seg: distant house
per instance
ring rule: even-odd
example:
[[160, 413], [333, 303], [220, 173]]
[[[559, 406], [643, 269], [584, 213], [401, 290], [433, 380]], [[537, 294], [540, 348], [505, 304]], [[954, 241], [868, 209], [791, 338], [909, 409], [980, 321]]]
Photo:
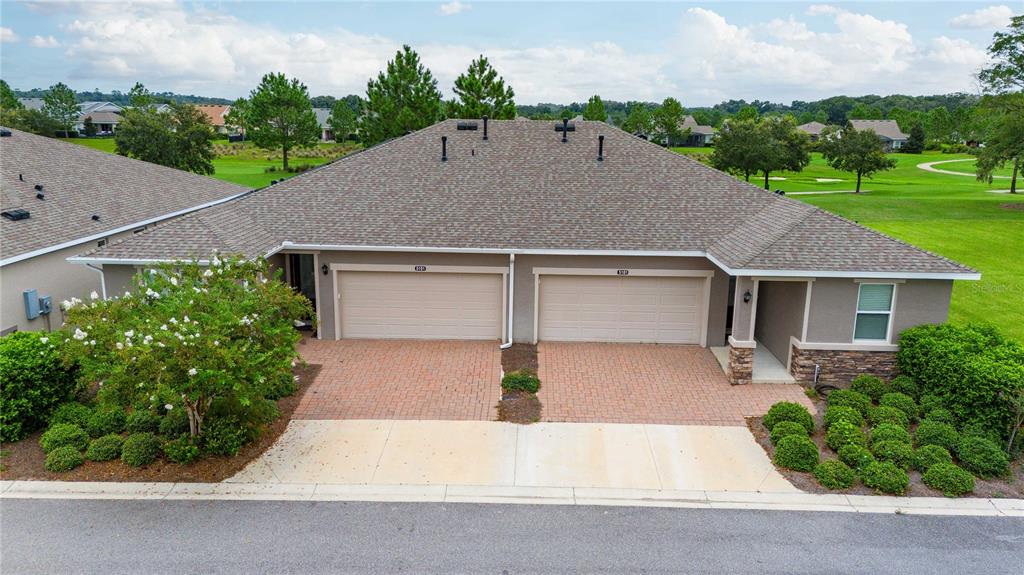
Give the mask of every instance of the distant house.
[[[124, 108], [111, 102], [99, 101], [86, 101], [79, 104], [81, 112], [73, 128], [80, 133], [84, 130], [85, 119], [89, 118], [96, 127], [98, 134], [113, 134], [117, 126], [123, 119], [120, 115]], [[43, 108], [44, 102], [43, 98], [18, 98], [20, 102], [28, 109], [39, 110]]]
[[797, 126], [797, 130], [805, 133], [808, 135], [811, 142], [816, 142], [820, 136], [822, 131], [828, 126], [817, 121], [813, 121]]
[[689, 130], [685, 137], [684, 145], [690, 147], [703, 147], [709, 145], [713, 140], [715, 133], [715, 129], [711, 126], [701, 125], [696, 121], [692, 115], [686, 115], [679, 127], [684, 131]]
[[858, 131], [865, 130], [873, 131], [882, 141], [887, 151], [899, 150], [906, 142], [909, 136], [901, 131], [895, 120], [849, 120], [852, 127]]
[[334, 141], [334, 135], [328, 123], [331, 115], [331, 109], [327, 108], [313, 108], [321, 132], [320, 140], [324, 142]]
[[225, 105], [219, 105], [199, 104], [195, 106], [206, 115], [209, 120], [211, 127], [219, 134], [227, 134], [229, 129], [225, 122], [225, 116], [231, 111], [231, 106]]
[[43, 106], [44, 102], [42, 98], [18, 98], [18, 101], [27, 109], [37, 110], [41, 110]]

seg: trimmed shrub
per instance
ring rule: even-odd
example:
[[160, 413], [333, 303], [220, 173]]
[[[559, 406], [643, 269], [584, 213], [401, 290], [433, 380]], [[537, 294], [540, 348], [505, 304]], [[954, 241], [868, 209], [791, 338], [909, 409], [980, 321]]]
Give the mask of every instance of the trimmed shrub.
[[891, 462], [873, 462], [866, 466], [862, 473], [861, 478], [864, 485], [884, 493], [903, 495], [909, 483], [908, 473]]
[[80, 451], [73, 446], [67, 445], [62, 447], [56, 448], [47, 454], [44, 464], [45, 469], [52, 472], [62, 472], [69, 471], [83, 464], [84, 459]]
[[798, 471], [812, 471], [819, 462], [819, 451], [817, 446], [807, 435], [791, 435], [781, 438], [776, 448], [774, 462], [781, 467]]
[[763, 422], [768, 429], [773, 429], [779, 423], [785, 421], [789, 421], [798, 423], [806, 429], [807, 434], [813, 433], [814, 427], [814, 423], [813, 418], [808, 410], [803, 405], [793, 402], [788, 402], [784, 401], [773, 404], [769, 409], [764, 418]]
[[940, 446], [949, 450], [955, 450], [960, 440], [960, 435], [953, 426], [947, 423], [925, 419], [918, 426], [915, 432], [914, 437], [915, 445], [919, 446], [934, 445]]
[[955, 419], [950, 411], [944, 408], [937, 408], [926, 413], [925, 419], [927, 420], [945, 423], [955, 426], [956, 422]]
[[892, 463], [903, 469], [909, 468], [913, 455], [913, 449], [910, 444], [898, 441], [880, 441], [872, 446], [872, 450], [877, 459], [881, 461], [887, 461]]
[[180, 436], [182, 437], [165, 442], [163, 446], [163, 451], [169, 460], [175, 463], [182, 464], [188, 464], [197, 459], [200, 453], [200, 449], [189, 436]]
[[917, 382], [911, 377], [905, 375], [901, 375], [894, 378], [890, 384], [890, 391], [895, 392], [902, 393], [916, 399], [920, 397], [920, 388]]
[[826, 429], [838, 421], [845, 421], [859, 427], [863, 425], [864, 419], [860, 412], [854, 408], [842, 405], [828, 406], [824, 416], [824, 425]]
[[121, 454], [123, 440], [121, 436], [114, 434], [108, 434], [91, 441], [85, 455], [86, 459], [90, 461], [106, 461], [118, 458]]
[[536, 393], [540, 387], [540, 380], [535, 374], [527, 370], [516, 370], [504, 375], [501, 381], [501, 388], [507, 391], [513, 391], [518, 390], [530, 393]]
[[847, 389], [834, 390], [828, 395], [827, 402], [829, 407], [842, 405], [854, 408], [864, 416], [867, 416], [871, 406], [871, 401], [869, 397], [861, 393]]
[[876, 461], [874, 455], [865, 447], [853, 444], [849, 444], [839, 448], [838, 455], [840, 460], [857, 471], [861, 471], [868, 465]]
[[807, 432], [804, 426], [799, 423], [792, 421], [781, 421], [774, 426], [770, 433], [770, 438], [773, 444], [777, 444], [784, 437], [790, 435], [795, 435], [808, 436]]
[[983, 423], [977, 422], [968, 422], [961, 428], [961, 437], [973, 436], [985, 438], [994, 443], [1001, 444], [1001, 438], [998, 433], [986, 427]]
[[832, 459], [824, 461], [818, 464], [814, 469], [814, 475], [820, 485], [829, 489], [846, 489], [853, 485], [856, 479], [856, 474], [851, 468], [841, 461]]
[[957, 455], [963, 467], [981, 477], [993, 477], [1005, 475], [1009, 469], [1009, 460], [1007, 454], [994, 442], [984, 437], [973, 435], [969, 435], [962, 437], [957, 447]]
[[826, 431], [826, 443], [833, 451], [837, 451], [846, 445], [851, 444], [863, 446], [867, 444], [866, 437], [860, 428], [846, 421], [837, 421]]
[[121, 456], [121, 461], [127, 465], [134, 467], [139, 467], [147, 465], [151, 463], [160, 455], [161, 449], [161, 445], [159, 439], [153, 433], [137, 433], [131, 435], [123, 441]]
[[915, 450], [911, 460], [911, 467], [920, 472], [925, 472], [932, 466], [939, 463], [952, 463], [952, 457], [947, 449], [937, 445], [927, 445]]
[[44, 452], [48, 453], [58, 448], [68, 446], [72, 447], [80, 451], [84, 450], [88, 446], [89, 440], [88, 434], [79, 426], [71, 424], [59, 424], [49, 428], [42, 436], [40, 440], [40, 444]]
[[52, 412], [58, 405], [71, 399], [79, 389], [77, 382], [77, 371], [73, 368], [67, 368], [62, 360], [58, 336], [40, 332], [16, 332], [0, 338], [0, 380], [3, 386], [3, 400], [0, 404], [0, 442], [13, 442], [46, 425]]
[[249, 442], [252, 438], [248, 429], [234, 416], [212, 419], [204, 425], [200, 440], [202, 448], [207, 454], [226, 456], [235, 456], [245, 444]]
[[953, 464], [948, 462], [934, 464], [923, 474], [922, 479], [927, 486], [940, 491], [948, 497], [955, 497], [973, 492], [975, 485], [975, 479], [972, 474]]
[[176, 438], [182, 435], [190, 433], [190, 428], [187, 413], [182, 409], [175, 409], [170, 411], [160, 419], [158, 428], [160, 435], [169, 438]]
[[871, 400], [876, 402], [880, 400], [882, 396], [890, 391], [890, 387], [881, 378], [870, 375], [859, 375], [853, 379], [849, 389], [863, 394], [869, 397]]
[[91, 415], [87, 424], [86, 429], [90, 436], [96, 438], [104, 435], [121, 433], [125, 430], [126, 420], [126, 413], [122, 408], [102, 408], [98, 409]]
[[160, 417], [147, 410], [135, 410], [127, 416], [125, 430], [129, 433], [158, 433], [161, 421]]
[[50, 426], [66, 423], [77, 425], [80, 427], [85, 428], [93, 412], [91, 408], [81, 403], [80, 402], [66, 402], [58, 406], [52, 413], [49, 420]]
[[905, 428], [909, 426], [909, 418], [904, 412], [897, 408], [889, 406], [879, 406], [871, 409], [870, 415], [870, 419], [873, 425], [891, 424], [900, 426]]
[[880, 406], [885, 407], [892, 407], [898, 409], [906, 414], [910, 421], [916, 421], [919, 415], [919, 407], [912, 397], [901, 393], [893, 392], [884, 394], [879, 402]]
[[928, 394], [924, 394], [920, 396], [920, 408], [923, 413], [929, 413], [936, 409], [946, 409], [943, 400], [939, 396]]
[[872, 428], [870, 437], [872, 445], [885, 441], [896, 441], [902, 443], [911, 444], [911, 435], [904, 427], [889, 423], [885, 423]]

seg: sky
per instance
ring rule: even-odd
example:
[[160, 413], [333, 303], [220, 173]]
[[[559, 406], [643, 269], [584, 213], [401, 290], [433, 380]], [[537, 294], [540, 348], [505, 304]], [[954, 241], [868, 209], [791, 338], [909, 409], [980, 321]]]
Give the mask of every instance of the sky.
[[570, 103], [598, 94], [607, 100], [659, 101], [671, 95], [687, 106], [707, 106], [729, 99], [766, 100], [785, 103], [841, 95], [933, 94], [978, 91], [973, 75], [987, 60], [986, 49], [994, 32], [1006, 27], [1012, 14], [1024, 14], [1024, 0], [1005, 2], [656, 2], [493, 2], [466, 0], [424, 2], [256, 1], [184, 2], [177, 0], [135, 2], [0, 1], [0, 76], [16, 89], [45, 88], [60, 80], [78, 90], [126, 91], [138, 80], [151, 90], [230, 98], [246, 96], [266, 72], [283, 72], [306, 83], [312, 95], [364, 94], [367, 80], [379, 72], [404, 43], [418, 51], [446, 98], [452, 97], [452, 82], [481, 53], [515, 90], [517, 104]]

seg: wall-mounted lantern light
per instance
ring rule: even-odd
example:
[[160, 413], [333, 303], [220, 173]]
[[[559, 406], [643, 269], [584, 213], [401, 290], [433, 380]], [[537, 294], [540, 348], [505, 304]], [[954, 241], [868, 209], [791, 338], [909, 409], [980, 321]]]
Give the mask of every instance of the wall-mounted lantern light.
[[329, 273], [329, 267], [326, 263], [321, 266], [321, 270], [324, 275], [328, 275]]
[[743, 298], [743, 302], [746, 303], [750, 303], [752, 296], [751, 292], [748, 290], [744, 292]]

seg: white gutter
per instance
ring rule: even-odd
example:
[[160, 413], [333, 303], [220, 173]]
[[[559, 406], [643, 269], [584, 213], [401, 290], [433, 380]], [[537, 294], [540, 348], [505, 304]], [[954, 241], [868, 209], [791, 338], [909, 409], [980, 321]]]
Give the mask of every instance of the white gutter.
[[101, 293], [102, 299], [107, 300], [107, 292], [105, 282], [105, 275], [102, 269], [90, 264], [85, 264], [87, 268], [88, 268], [100, 274], [101, 286]]
[[[248, 193], [249, 189], [240, 193], [202, 204], [126, 225], [99, 233], [13, 256], [0, 261], [0, 267], [56, 251], [97, 240], [174, 217], [217, 205], [237, 198]], [[88, 260], [74, 260], [81, 262]], [[67, 259], [72, 262], [72, 257]]]
[[507, 349], [513, 345], [514, 294], [515, 295], [514, 285], [515, 275], [515, 253], [509, 253], [509, 260], [508, 289], [507, 316], [507, 341], [500, 346], [500, 349]]

